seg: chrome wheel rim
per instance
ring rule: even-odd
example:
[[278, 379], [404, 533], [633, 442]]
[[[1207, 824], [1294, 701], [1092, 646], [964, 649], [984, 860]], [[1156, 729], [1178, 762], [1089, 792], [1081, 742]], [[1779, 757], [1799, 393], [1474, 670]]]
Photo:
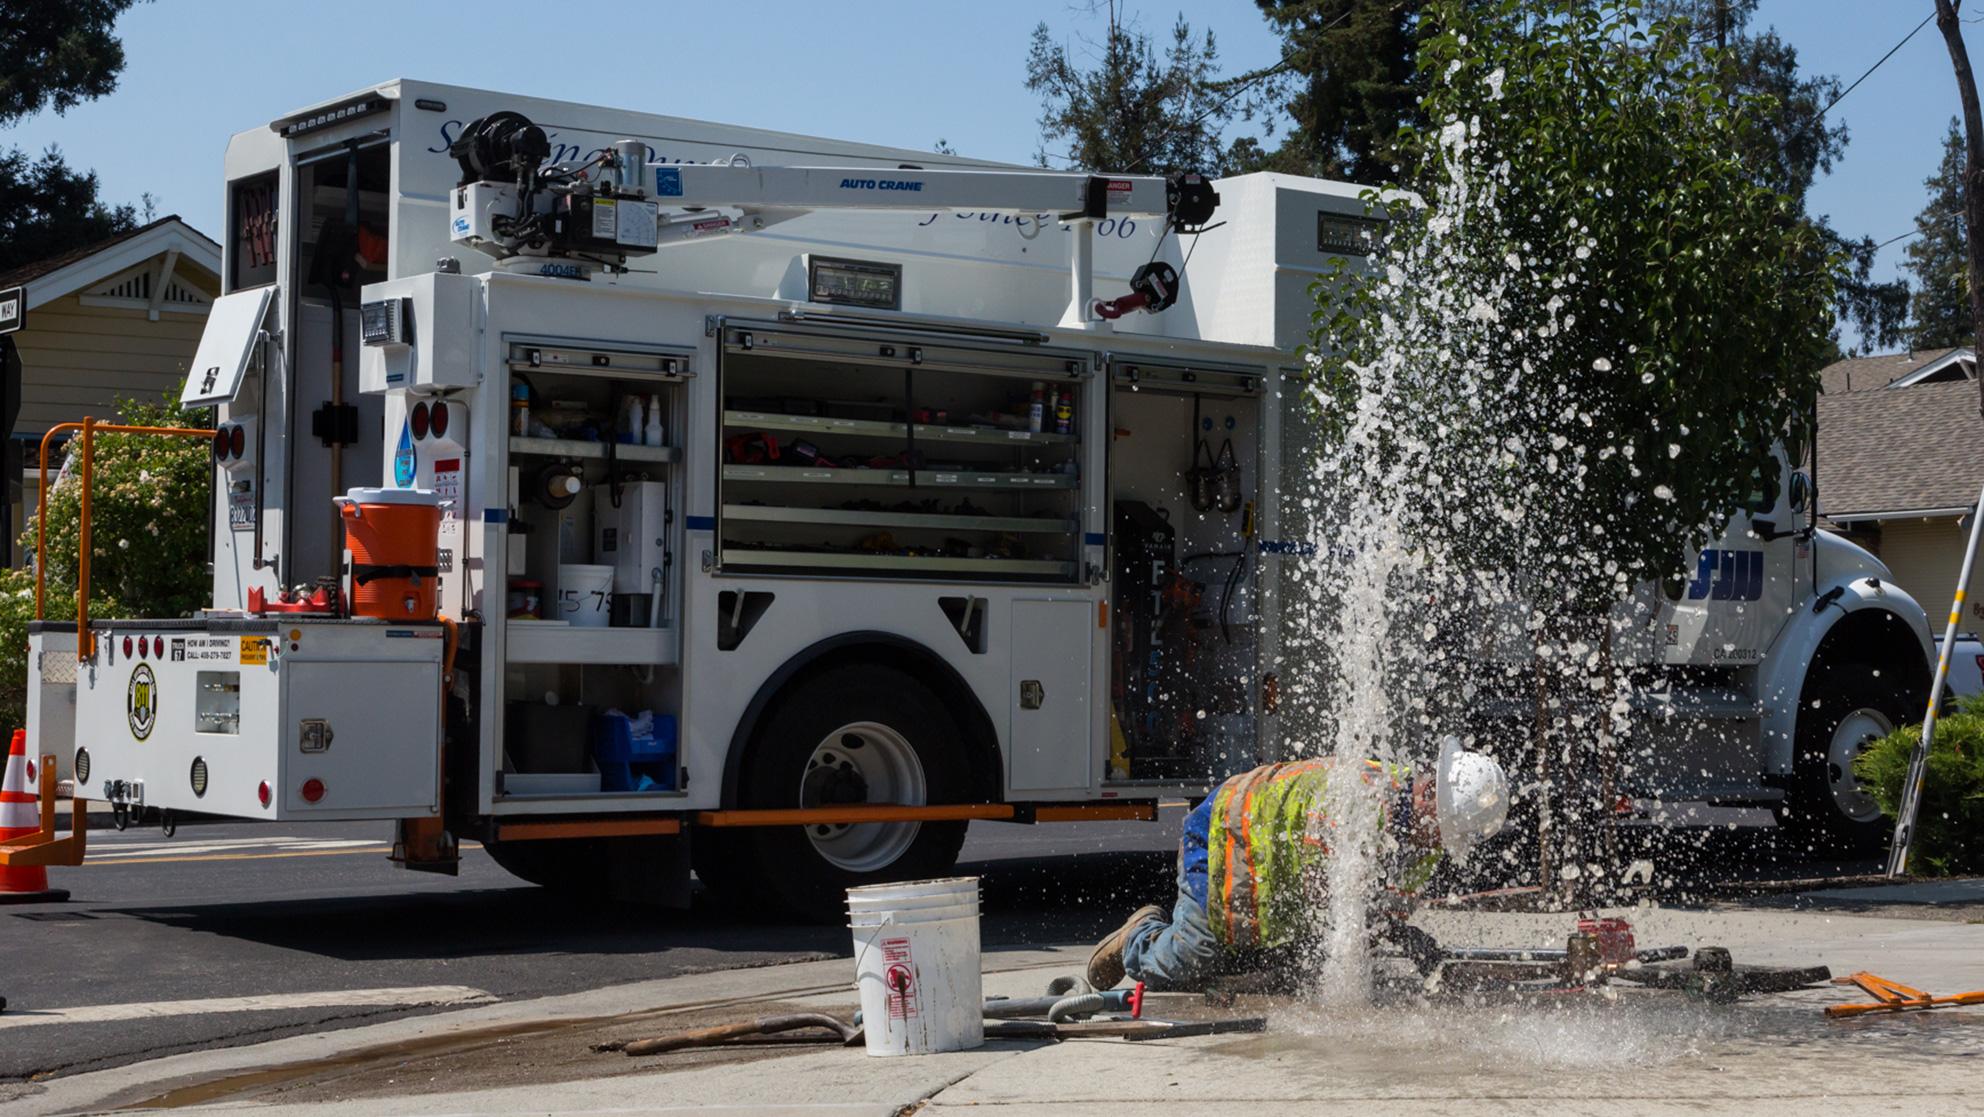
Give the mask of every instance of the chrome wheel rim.
[[[799, 805], [808, 809], [865, 803], [926, 804], [927, 786], [920, 760], [905, 736], [890, 727], [872, 721], [847, 724], [825, 735], [810, 754], [800, 780]], [[921, 824], [907, 823], [817, 824], [804, 827], [814, 850], [827, 862], [847, 872], [866, 873], [885, 869], [902, 857], [914, 842]]]
[[1875, 798], [1863, 788], [1853, 771], [1853, 761], [1875, 740], [1893, 731], [1893, 722], [1880, 711], [1863, 707], [1851, 711], [1842, 718], [1833, 732], [1827, 756], [1828, 780], [1834, 806], [1843, 817], [1858, 824], [1877, 821], [1882, 813]]

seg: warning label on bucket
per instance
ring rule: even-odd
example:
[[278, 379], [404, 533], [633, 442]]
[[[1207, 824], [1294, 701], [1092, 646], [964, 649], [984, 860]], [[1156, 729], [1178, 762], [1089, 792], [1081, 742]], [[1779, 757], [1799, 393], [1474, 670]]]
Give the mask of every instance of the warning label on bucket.
[[894, 938], [881, 940], [888, 1016], [893, 1019], [907, 1019], [919, 1015], [920, 995], [916, 984], [914, 965], [910, 955], [908, 938]]

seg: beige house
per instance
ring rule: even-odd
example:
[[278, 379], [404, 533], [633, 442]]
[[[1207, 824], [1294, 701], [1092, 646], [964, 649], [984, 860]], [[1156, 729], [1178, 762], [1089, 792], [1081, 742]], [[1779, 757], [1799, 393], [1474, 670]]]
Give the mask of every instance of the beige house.
[[[1924, 605], [1938, 633], [1949, 612], [1967, 540], [1970, 517], [1984, 481], [1984, 419], [1981, 415], [1976, 355], [1969, 347], [1841, 360], [1823, 370], [1818, 411], [1818, 506], [1823, 523], [1876, 553], [1890, 567], [1895, 583]], [[1984, 562], [1979, 562], [1961, 629], [1984, 632]]]
[[[119, 398], [155, 399], [176, 391], [191, 361], [213, 300], [219, 292], [221, 246], [174, 216], [167, 216], [121, 235], [0, 273], [0, 289], [22, 286], [26, 291], [24, 327], [12, 336], [21, 367], [19, 411], [11, 436], [8, 461], [19, 463], [21, 482], [7, 485], [9, 509], [3, 537], [8, 548], [36, 498], [36, 464], [41, 437], [54, 425], [86, 416], [114, 419]], [[20, 562], [9, 550], [7, 560]]]

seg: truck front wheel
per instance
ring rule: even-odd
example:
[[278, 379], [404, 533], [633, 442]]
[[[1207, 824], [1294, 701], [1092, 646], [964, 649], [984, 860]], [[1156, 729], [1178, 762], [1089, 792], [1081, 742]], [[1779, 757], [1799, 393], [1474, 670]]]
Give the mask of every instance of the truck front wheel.
[[[860, 664], [828, 669], [783, 695], [755, 735], [739, 788], [740, 806], [747, 808], [825, 808], [858, 804], [955, 804], [973, 800], [963, 734], [937, 697], [913, 677], [888, 667]], [[847, 887], [941, 875], [953, 868], [967, 828], [962, 820], [703, 830], [698, 833], [698, 869], [712, 888], [738, 902], [760, 897], [791, 913], [822, 921], [840, 916]]]
[[1813, 670], [1804, 687], [1796, 725], [1793, 783], [1779, 823], [1792, 839], [1792, 850], [1801, 855], [1866, 856], [1881, 849], [1893, 829], [1873, 797], [1854, 775], [1853, 760], [1872, 743], [1906, 721], [1915, 701], [1905, 683], [1893, 671], [1884, 672], [1866, 663], [1823, 664]]

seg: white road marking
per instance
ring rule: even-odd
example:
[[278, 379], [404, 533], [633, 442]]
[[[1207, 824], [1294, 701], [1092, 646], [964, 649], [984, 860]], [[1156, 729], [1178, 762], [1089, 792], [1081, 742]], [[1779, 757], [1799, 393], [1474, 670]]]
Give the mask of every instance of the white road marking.
[[192, 843], [222, 847], [314, 842], [340, 839], [286, 834], [271, 834], [233, 838], [202, 838], [194, 831], [177, 838], [163, 838], [154, 831], [146, 834], [122, 834], [93, 828], [90, 832], [90, 846], [96, 849], [99, 845], [121, 849], [150, 849], [181, 848]]
[[15, 1003], [0, 1015], [0, 1030], [46, 1024], [111, 1022], [235, 1012], [355, 1007], [407, 1007], [488, 1003], [497, 999], [486, 991], [466, 986], [445, 985], [348, 990], [173, 1001], [149, 1001], [38, 1010]]
[[224, 841], [151, 844], [139, 847], [118, 847], [111, 849], [90, 851], [91, 860], [141, 860], [153, 857], [174, 857], [217, 852], [242, 852], [252, 849], [266, 849], [274, 851], [315, 850], [374, 847], [383, 848], [391, 843], [375, 839], [270, 839], [249, 841]]

